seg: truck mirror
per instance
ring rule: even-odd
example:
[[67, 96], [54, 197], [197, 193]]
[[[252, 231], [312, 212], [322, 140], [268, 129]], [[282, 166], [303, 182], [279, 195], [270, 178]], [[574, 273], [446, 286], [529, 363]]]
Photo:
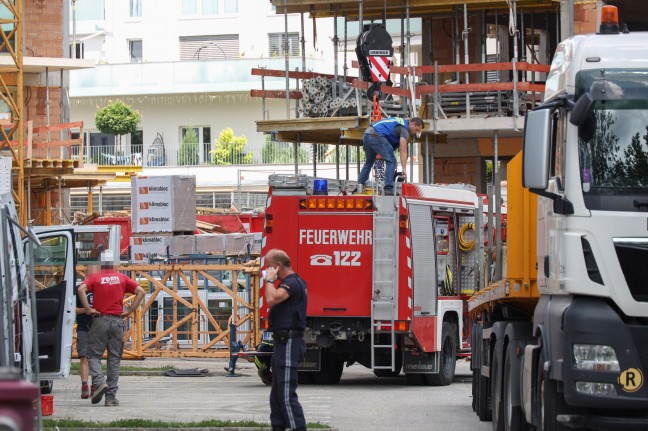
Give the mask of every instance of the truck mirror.
[[540, 109], [540, 110], [528, 112], [525, 118], [524, 140], [523, 147], [523, 187], [531, 189], [546, 190], [548, 185], [549, 173], [549, 163], [552, 135], [552, 116], [553, 110], [549, 109]]
[[570, 119], [570, 123], [576, 126], [582, 125], [589, 115], [591, 111], [594, 100], [590, 92], [586, 92], [579, 97], [571, 113]]

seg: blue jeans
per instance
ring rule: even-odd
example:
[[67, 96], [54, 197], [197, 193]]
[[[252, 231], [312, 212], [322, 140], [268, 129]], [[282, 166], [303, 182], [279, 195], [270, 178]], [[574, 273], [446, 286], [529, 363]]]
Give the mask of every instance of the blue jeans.
[[384, 186], [385, 190], [393, 190], [394, 182], [394, 175], [396, 167], [396, 159], [393, 147], [385, 137], [375, 132], [372, 132], [363, 134], [363, 148], [365, 153], [366, 159], [365, 163], [361, 171], [357, 182], [364, 185], [368, 179], [372, 168], [376, 159], [376, 155], [379, 154], [385, 162], [385, 171]]

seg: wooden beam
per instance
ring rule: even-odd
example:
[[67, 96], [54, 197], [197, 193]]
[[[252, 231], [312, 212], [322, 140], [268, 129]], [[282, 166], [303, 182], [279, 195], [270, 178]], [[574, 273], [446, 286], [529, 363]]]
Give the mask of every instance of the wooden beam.
[[368, 119], [365, 117], [320, 117], [318, 118], [288, 119], [284, 120], [273, 120], [257, 121], [257, 132], [267, 133], [279, 131], [297, 131], [322, 130], [329, 130], [350, 129], [368, 126]]

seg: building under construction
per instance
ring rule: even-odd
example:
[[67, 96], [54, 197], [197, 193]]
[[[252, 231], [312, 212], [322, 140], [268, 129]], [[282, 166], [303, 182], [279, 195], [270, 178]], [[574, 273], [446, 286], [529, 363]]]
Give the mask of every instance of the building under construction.
[[[423, 134], [410, 150], [410, 168], [423, 183], [466, 183], [475, 185], [478, 192], [486, 192], [486, 185], [502, 175], [498, 170], [505, 169], [505, 161], [521, 150], [525, 113], [541, 101], [553, 53], [559, 41], [571, 35], [593, 32], [597, 23], [597, 9], [607, 3], [618, 5], [621, 20], [632, 32], [646, 28], [644, 17], [629, 13], [640, 5], [633, 1], [472, 0], [467, 1], [411, 0], [271, 0], [278, 14], [300, 13], [311, 19], [330, 17], [336, 18], [334, 42], [336, 54], [329, 75], [324, 76], [302, 71], [255, 69], [251, 72], [261, 77], [262, 83], [272, 77], [284, 77], [288, 91], [252, 91], [252, 95], [267, 98], [286, 98], [286, 119], [257, 121], [258, 130], [272, 135], [273, 139], [298, 145], [305, 143], [336, 145], [340, 163], [350, 160], [347, 170], [360, 169], [362, 134], [374, 116], [422, 117], [425, 123]], [[384, 29], [395, 22], [400, 25], [399, 46]], [[411, 23], [416, 19], [420, 20], [420, 42], [412, 43]], [[378, 74], [381, 61], [386, 70]], [[354, 35], [349, 28], [357, 29]]]

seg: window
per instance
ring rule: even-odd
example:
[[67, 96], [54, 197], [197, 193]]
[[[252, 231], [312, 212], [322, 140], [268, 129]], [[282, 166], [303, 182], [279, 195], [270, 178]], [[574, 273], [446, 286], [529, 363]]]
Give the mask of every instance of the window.
[[141, 17], [142, 15], [142, 0], [130, 0], [129, 13], [130, 11], [130, 17]]
[[211, 159], [210, 153], [211, 149], [211, 128], [207, 126], [184, 126], [180, 128], [180, 147], [178, 157], [178, 165], [194, 165], [210, 163]]
[[239, 43], [239, 35], [235, 34], [228, 35], [215, 35], [193, 36], [183, 36], [179, 38], [180, 46], [180, 60], [194, 60], [238, 58], [240, 56]]
[[105, 17], [104, 12], [104, 0], [85, 0], [75, 2], [76, 14], [76, 19], [80, 21], [97, 20], [104, 20]]
[[182, 15], [215, 15], [223, 13], [225, 14], [238, 13], [238, 0], [182, 0]]
[[143, 51], [142, 44], [142, 40], [129, 40], [129, 47], [130, 61], [134, 63], [135, 62], [142, 62], [142, 58]]
[[237, 13], [238, 11], [238, 0], [223, 0], [224, 2], [224, 12], [227, 13]]
[[218, 12], [218, 0], [202, 0], [202, 14], [205, 15], [210, 15], [217, 14]]
[[[273, 57], [284, 56], [285, 54], [285, 33], [271, 33], [268, 35], [269, 41], [269, 56]], [[299, 45], [299, 33], [288, 33], [288, 56], [299, 56], [300, 52]]]
[[199, 0], [182, 0], [182, 14], [185, 15], [195, 15], [197, 12], [197, 1]]

